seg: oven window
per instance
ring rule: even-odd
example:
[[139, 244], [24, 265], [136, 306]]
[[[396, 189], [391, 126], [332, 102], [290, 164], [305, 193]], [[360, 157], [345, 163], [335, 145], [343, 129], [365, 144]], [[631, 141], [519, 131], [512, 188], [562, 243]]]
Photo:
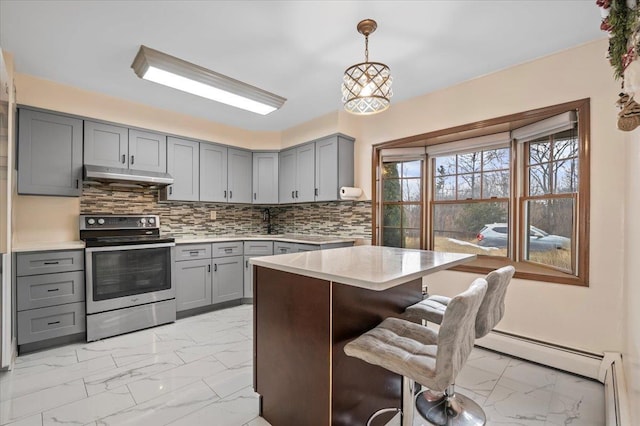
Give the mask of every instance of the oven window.
[[93, 271], [93, 301], [105, 300], [162, 290], [171, 289], [170, 262], [170, 248], [159, 248], [137, 249], [97, 252], [92, 253]]

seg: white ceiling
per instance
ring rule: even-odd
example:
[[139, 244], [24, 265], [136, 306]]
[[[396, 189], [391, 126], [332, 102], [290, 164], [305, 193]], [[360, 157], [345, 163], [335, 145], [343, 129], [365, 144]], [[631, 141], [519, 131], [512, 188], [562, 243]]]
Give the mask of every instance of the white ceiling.
[[[282, 130], [341, 108], [340, 87], [343, 72], [348, 66], [364, 60], [364, 37], [355, 31], [357, 23], [364, 18], [374, 18], [379, 28], [370, 38], [370, 60], [388, 63], [394, 79], [392, 104], [407, 99], [606, 36], [599, 30], [600, 14], [594, 0], [572, 1], [555, 0], [479, 1], [93, 1], [24, 1], [0, 0], [0, 47], [14, 54], [16, 71], [81, 88], [250, 130]], [[139, 79], [130, 67], [141, 43], [288, 98], [283, 108], [266, 116], [253, 114]]]

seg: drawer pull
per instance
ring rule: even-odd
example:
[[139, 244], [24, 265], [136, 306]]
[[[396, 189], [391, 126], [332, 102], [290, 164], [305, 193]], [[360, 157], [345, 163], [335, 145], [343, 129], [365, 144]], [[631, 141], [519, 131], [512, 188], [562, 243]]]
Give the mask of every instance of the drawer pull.
[[231, 248], [226, 248], [224, 249], [225, 253], [232, 253], [233, 249]]
[[45, 260], [44, 265], [58, 265], [59, 263], [59, 261], [46, 261]]
[[54, 288], [56, 289], [48, 289], [47, 292], [54, 292], [59, 291], [59, 288]]
[[189, 252], [191, 256], [195, 256], [199, 254], [199, 251], [197, 250], [195, 251], [191, 251]]
[[53, 325], [58, 324], [61, 322], [59, 321], [52, 321], [54, 322], [50, 322], [46, 323], [49, 325]]

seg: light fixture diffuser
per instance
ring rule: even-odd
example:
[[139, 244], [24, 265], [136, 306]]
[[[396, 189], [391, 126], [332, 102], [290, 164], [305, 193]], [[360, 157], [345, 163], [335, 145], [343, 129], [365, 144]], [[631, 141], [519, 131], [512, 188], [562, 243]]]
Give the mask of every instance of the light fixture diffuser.
[[186, 61], [145, 46], [142, 44], [131, 66], [138, 77], [199, 96], [262, 115], [268, 114], [280, 108], [285, 103], [286, 99], [274, 94]]

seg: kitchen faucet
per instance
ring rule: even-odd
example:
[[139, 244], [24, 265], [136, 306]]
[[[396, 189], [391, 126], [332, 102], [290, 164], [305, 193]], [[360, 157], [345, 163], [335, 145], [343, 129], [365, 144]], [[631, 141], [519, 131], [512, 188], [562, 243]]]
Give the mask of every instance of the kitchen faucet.
[[262, 220], [267, 223], [267, 234], [271, 234], [272, 230], [272, 226], [270, 221], [271, 219], [270, 210], [267, 208], [266, 207], [263, 211], [263, 216]]

